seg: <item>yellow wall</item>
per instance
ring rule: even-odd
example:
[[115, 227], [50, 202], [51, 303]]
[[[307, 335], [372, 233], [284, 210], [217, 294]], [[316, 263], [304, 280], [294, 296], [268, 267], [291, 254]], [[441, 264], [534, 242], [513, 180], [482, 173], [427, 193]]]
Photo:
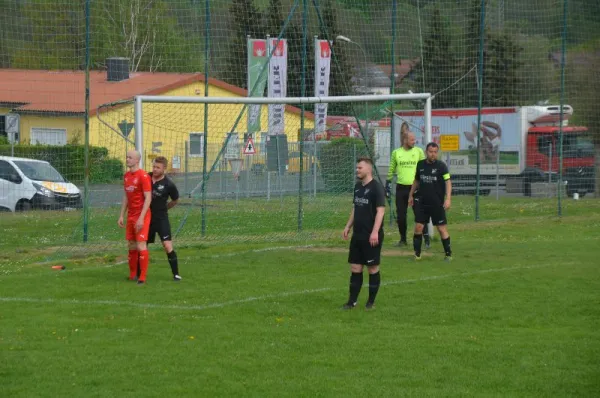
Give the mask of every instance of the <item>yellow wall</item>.
[[30, 143], [31, 129], [34, 128], [52, 128], [67, 129], [67, 142], [69, 143], [76, 139], [77, 139], [79, 144], [84, 144], [84, 121], [83, 117], [64, 117], [44, 116], [21, 114], [20, 117], [20, 143]]
[[10, 113], [12, 109], [10, 108], [6, 108], [0, 107], [0, 115], [4, 115]]
[[[154, 104], [146, 103], [143, 108], [143, 132], [145, 169], [150, 169], [150, 162], [156, 156], [161, 155], [167, 157], [171, 169], [173, 157], [179, 157], [183, 172], [185, 156], [185, 144], [191, 132], [204, 132], [204, 104]], [[232, 131], [235, 121], [244, 106], [228, 104], [226, 105], [209, 105], [208, 130], [208, 167], [212, 166], [228, 132]], [[132, 143], [126, 144], [125, 140], [108, 127], [100, 122], [96, 116], [90, 120], [90, 141], [92, 145], [107, 146], [111, 155], [124, 160], [125, 151], [132, 148]], [[119, 131], [118, 123], [124, 120], [130, 123], [134, 123], [133, 105], [128, 105], [106, 112], [99, 114], [104, 122]], [[285, 131], [289, 142], [296, 142], [300, 125], [300, 115], [290, 112], [285, 113]], [[201, 97], [204, 93], [204, 83], [198, 82], [163, 94], [171, 96], [192, 96]], [[194, 172], [202, 171], [203, 157], [189, 157], [188, 170]], [[239, 97], [235, 94], [211, 85], [209, 91], [211, 95], [217, 97]], [[241, 140], [246, 129], [247, 117], [245, 111], [234, 131], [238, 133]], [[268, 107], [263, 105], [261, 115], [262, 132], [268, 130]], [[159, 153], [152, 153], [153, 142], [162, 142]], [[264, 162], [259, 154], [246, 159], [252, 162]], [[305, 118], [305, 129], [313, 129], [313, 121]], [[256, 148], [260, 149], [260, 133], [255, 139]], [[128, 139], [133, 140], [136, 132], [132, 131]]]

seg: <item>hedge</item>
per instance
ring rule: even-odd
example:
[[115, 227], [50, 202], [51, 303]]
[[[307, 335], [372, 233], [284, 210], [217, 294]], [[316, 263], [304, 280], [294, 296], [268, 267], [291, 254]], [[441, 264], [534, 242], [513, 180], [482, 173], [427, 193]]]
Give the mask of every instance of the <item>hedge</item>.
[[[14, 150], [14, 156], [47, 161], [61, 173], [69, 182], [80, 183], [84, 181], [84, 145], [78, 145], [54, 146], [41, 145], [15, 145]], [[89, 147], [90, 171], [90, 182], [94, 183], [111, 182], [122, 178], [124, 171], [124, 165], [120, 160], [109, 157], [108, 149], [104, 147], [93, 147]], [[0, 156], [11, 156], [11, 145], [0, 145]]]
[[325, 187], [328, 192], [352, 192], [356, 179], [355, 174], [356, 160], [362, 156], [369, 156], [373, 158], [369, 153], [363, 140], [356, 138], [345, 138], [336, 138], [321, 149], [319, 161], [320, 162], [322, 175], [325, 183]]

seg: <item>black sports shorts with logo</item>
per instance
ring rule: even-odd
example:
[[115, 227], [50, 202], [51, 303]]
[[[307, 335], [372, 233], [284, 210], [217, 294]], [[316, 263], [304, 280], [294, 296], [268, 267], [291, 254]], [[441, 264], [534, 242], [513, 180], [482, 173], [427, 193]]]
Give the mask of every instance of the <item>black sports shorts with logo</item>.
[[421, 224], [428, 224], [430, 217], [433, 225], [446, 225], [447, 223], [446, 215], [445, 210], [442, 205], [424, 205], [421, 198], [414, 198], [413, 210], [415, 217], [415, 222]]
[[380, 264], [381, 252], [383, 241], [383, 234], [380, 234], [379, 238], [379, 242], [377, 246], [371, 246], [368, 239], [357, 239], [352, 236], [350, 243], [348, 259], [348, 263], [353, 264], [357, 264], [369, 266], [375, 266]]
[[161, 242], [168, 241], [172, 240], [170, 223], [168, 217], [152, 217], [149, 230], [149, 234], [148, 238], [147, 243], [155, 243], [155, 234], [158, 234]]

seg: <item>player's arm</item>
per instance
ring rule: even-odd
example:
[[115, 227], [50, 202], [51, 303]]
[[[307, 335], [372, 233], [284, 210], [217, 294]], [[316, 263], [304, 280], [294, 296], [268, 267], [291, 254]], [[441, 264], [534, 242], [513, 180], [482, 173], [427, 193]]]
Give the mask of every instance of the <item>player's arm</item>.
[[391, 155], [387, 178], [386, 180], [385, 191], [387, 198], [391, 197], [391, 185], [393, 176], [396, 172], [397, 163], [395, 154], [395, 150], [394, 150]]
[[147, 174], [142, 180], [141, 185], [142, 183], [142, 189], [144, 197], [144, 203], [139, 217], [136, 223], [136, 230], [139, 231], [142, 229], [145, 219], [147, 213], [148, 213], [152, 199], [152, 187], [150, 178]]
[[126, 193], [124, 192], [122, 200], [122, 204], [120, 214], [118, 221], [118, 225], [122, 228], [124, 227], [124, 217], [128, 207], [128, 201]]
[[349, 218], [345, 227], [343, 231], [343, 238], [346, 239], [348, 238], [349, 232], [354, 223], [354, 207], [353, 205]]
[[179, 197], [179, 193], [177, 188], [175, 184], [171, 184], [171, 191], [169, 195], [171, 200], [167, 205], [167, 209], [170, 209], [174, 207], [178, 204]]
[[415, 173], [415, 177], [410, 189], [408, 201], [408, 205], [412, 207], [413, 206], [414, 198], [414, 193], [418, 190], [420, 183], [420, 177], [418, 171], [420, 161], [417, 164], [417, 169]]
[[446, 197], [443, 205], [444, 209], [449, 209], [451, 205], [451, 201], [452, 185], [449, 172], [448, 172], [446, 168], [446, 172], [447, 173], [443, 174], [443, 178], [445, 181], [445, 185]]
[[375, 246], [379, 244], [379, 232], [382, 225], [385, 213], [385, 195], [381, 185], [377, 183], [377, 187], [375, 191], [375, 198], [376, 213], [373, 228], [370, 236], [369, 241], [372, 246]]
[[379, 206], [376, 208], [376, 212], [375, 219], [373, 229], [369, 240], [371, 245], [371, 246], [375, 246], [379, 244], [379, 231], [382, 225], [385, 213], [385, 206]]

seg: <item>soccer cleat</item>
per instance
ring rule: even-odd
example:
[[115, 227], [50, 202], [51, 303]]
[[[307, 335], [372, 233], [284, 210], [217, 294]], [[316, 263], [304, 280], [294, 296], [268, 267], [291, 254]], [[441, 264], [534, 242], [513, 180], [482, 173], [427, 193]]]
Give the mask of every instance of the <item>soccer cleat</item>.
[[444, 259], [445, 262], [452, 262], [452, 256], [446, 255]]
[[182, 279], [183, 278], [179, 275], [174, 275], [173, 280], [177, 282], [181, 281]]
[[356, 305], [357, 304], [356, 302], [352, 302], [348, 301], [347, 303], [342, 306], [342, 310], [349, 310], [353, 309]]
[[421, 256], [420, 255], [416, 255], [415, 253], [414, 258], [415, 261], [419, 261], [421, 260]]
[[374, 310], [375, 308], [375, 303], [373, 302], [367, 302], [365, 306], [365, 310], [370, 311], [370, 310]]
[[137, 285], [145, 285], [146, 282], [143, 280], [138, 280], [137, 283]]

